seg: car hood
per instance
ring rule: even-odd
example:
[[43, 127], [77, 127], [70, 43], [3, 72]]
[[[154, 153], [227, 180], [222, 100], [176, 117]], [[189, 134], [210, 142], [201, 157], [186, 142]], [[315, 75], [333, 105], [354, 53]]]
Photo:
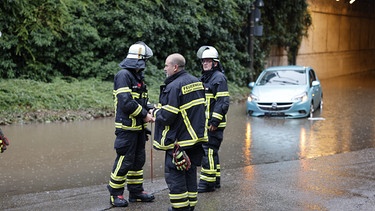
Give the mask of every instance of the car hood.
[[303, 93], [307, 91], [307, 90], [306, 86], [292, 85], [294, 86], [279, 85], [281, 86], [257, 86], [253, 88], [252, 94], [253, 94], [258, 97], [260, 102], [290, 102], [292, 98]]

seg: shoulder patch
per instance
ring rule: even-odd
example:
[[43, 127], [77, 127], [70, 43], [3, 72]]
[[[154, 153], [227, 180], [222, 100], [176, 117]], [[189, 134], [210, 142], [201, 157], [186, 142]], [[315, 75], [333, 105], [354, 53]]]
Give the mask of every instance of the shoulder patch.
[[193, 83], [186, 85], [181, 88], [182, 92], [183, 95], [193, 92], [193, 91], [204, 90], [204, 88], [202, 82], [196, 82], [194, 83]]

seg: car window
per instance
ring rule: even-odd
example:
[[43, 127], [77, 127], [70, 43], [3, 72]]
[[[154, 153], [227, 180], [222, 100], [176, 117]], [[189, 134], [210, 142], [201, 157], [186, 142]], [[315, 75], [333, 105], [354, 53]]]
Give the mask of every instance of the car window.
[[258, 81], [257, 85], [305, 85], [306, 83], [306, 72], [303, 70], [278, 70], [276, 71], [269, 71], [265, 72]]
[[310, 88], [312, 86], [312, 82], [316, 80], [316, 76], [314, 71], [312, 69], [311, 71], [310, 69], [309, 74], [310, 78], [309, 76], [310, 80], [309, 82], [310, 84]]

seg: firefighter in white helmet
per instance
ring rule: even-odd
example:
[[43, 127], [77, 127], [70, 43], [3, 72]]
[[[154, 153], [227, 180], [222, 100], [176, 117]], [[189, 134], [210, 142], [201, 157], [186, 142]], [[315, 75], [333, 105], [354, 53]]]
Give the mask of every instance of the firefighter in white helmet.
[[206, 100], [206, 125], [208, 132], [208, 143], [203, 143], [204, 155], [202, 161], [202, 165], [199, 183], [198, 186], [198, 192], [200, 193], [213, 191], [217, 188], [221, 188], [220, 179], [220, 164], [218, 152], [223, 139], [223, 133], [226, 126], [226, 115], [228, 111], [230, 102], [226, 76], [224, 74], [224, 70], [219, 60], [219, 55], [217, 50], [211, 46], [203, 46], [198, 49], [197, 55], [201, 62], [202, 68], [202, 75], [200, 79], [204, 84]]
[[143, 167], [145, 163], [145, 143], [147, 139], [147, 129], [146, 127], [148, 122], [154, 122], [154, 119], [149, 112], [152, 108], [148, 108], [148, 95], [146, 85], [144, 81], [143, 72], [146, 66], [146, 62], [153, 54], [152, 50], [143, 42], [138, 42], [130, 46], [127, 56], [119, 65], [122, 69], [117, 73], [114, 79], [114, 88], [113, 92], [115, 105], [115, 132], [116, 138], [114, 143], [114, 147], [117, 154], [110, 177], [110, 181], [107, 187], [110, 193], [110, 204], [116, 207], [124, 207], [128, 206], [128, 202], [123, 196], [125, 183], [129, 192], [129, 202], [149, 202], [154, 200], [154, 195], [146, 193], [143, 188]]

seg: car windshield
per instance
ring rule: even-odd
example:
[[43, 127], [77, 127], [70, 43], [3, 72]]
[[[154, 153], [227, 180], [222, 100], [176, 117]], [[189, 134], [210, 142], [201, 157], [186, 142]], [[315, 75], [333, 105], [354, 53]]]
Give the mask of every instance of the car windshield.
[[273, 71], [269, 71], [265, 72], [262, 77], [258, 79], [257, 85], [305, 85], [306, 83], [306, 72], [303, 70], [277, 70]]

